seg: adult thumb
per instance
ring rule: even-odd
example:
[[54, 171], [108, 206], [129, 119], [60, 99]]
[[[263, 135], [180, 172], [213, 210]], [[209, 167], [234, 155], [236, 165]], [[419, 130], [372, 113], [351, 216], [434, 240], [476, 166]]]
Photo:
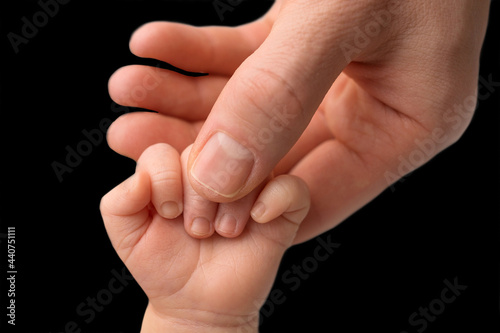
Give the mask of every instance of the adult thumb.
[[188, 161], [189, 176], [193, 188], [201, 195], [212, 201], [222, 202], [233, 201], [246, 195], [262, 182], [301, 136], [327, 92], [336, 78], [350, 61], [340, 46], [343, 40], [352, 39], [352, 27], [364, 19], [352, 1], [314, 1], [298, 0], [285, 2], [281, 7], [269, 35], [257, 50], [241, 64], [222, 91], [195, 142]]

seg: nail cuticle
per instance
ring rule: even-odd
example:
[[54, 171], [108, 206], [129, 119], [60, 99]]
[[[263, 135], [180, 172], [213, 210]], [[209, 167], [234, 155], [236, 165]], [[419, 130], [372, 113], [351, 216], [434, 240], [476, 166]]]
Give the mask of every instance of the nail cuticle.
[[231, 198], [237, 195], [243, 188], [254, 166], [255, 160], [254, 156], [249, 149], [224, 132], [216, 132], [206, 143], [194, 162], [191, 172], [191, 176], [201, 185], [213, 192], [219, 195], [227, 198]]

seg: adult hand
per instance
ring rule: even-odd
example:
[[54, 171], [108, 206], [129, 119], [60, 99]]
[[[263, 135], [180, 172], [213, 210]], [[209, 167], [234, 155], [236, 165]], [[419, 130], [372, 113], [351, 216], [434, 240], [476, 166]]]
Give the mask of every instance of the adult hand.
[[[190, 78], [137, 66], [122, 68], [110, 79], [110, 94], [116, 102], [160, 111], [161, 115], [139, 114], [123, 116], [110, 128], [108, 137], [111, 148], [134, 159], [152, 142], [168, 142], [180, 149], [195, 141], [189, 159], [189, 178], [196, 191], [211, 201], [224, 202], [236, 200], [248, 194], [272, 172], [294, 174], [305, 180], [311, 192], [312, 200], [311, 210], [297, 237], [297, 243], [331, 228], [361, 207], [402, 176], [420, 166], [457, 140], [468, 126], [475, 108], [479, 57], [487, 22], [489, 1], [465, 0], [426, 1], [350, 0], [285, 0], [277, 2], [270, 12], [260, 20], [237, 28], [209, 27], [198, 28], [180, 24], [156, 22], [143, 26], [133, 35], [130, 45], [132, 52], [141, 57], [157, 58], [187, 70], [211, 73], [210, 77]], [[147, 97], [135, 98], [130, 92], [137, 86], [146, 87]]]
[[[191, 189], [188, 181], [183, 184], [178, 151], [166, 144], [156, 144], [146, 149], [138, 160], [136, 173], [102, 198], [101, 211], [107, 232], [117, 253], [148, 297], [149, 302], [143, 323], [142, 332], [257, 332], [259, 311], [271, 288], [284, 251], [291, 245], [297, 231], [309, 208], [309, 197], [305, 184], [296, 177], [286, 176], [277, 177], [267, 184], [259, 195], [259, 200], [274, 207], [270, 222], [263, 224], [252, 221], [238, 238], [225, 238], [218, 235], [203, 239], [192, 238], [184, 229], [183, 215], [173, 219], [166, 218], [161, 203], [182, 200]], [[183, 171], [185, 177], [188, 151], [183, 156]]]

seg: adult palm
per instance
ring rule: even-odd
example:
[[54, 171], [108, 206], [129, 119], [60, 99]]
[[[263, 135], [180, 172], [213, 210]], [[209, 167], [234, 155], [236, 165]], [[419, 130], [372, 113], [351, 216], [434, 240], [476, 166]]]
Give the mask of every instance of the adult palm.
[[147, 146], [157, 142], [166, 142], [181, 150], [195, 141], [194, 151], [198, 152], [211, 133], [219, 128], [237, 138], [243, 134], [258, 139], [260, 129], [272, 118], [278, 103], [286, 104], [281, 109], [290, 109], [295, 118], [281, 131], [275, 131], [271, 142], [261, 150], [252, 147], [256, 156], [256, 166], [241, 196], [256, 187], [269, 172], [294, 174], [305, 180], [310, 189], [312, 204], [310, 213], [298, 232], [295, 242], [303, 241], [335, 226], [405, 174], [420, 166], [458, 139], [469, 124], [475, 107], [479, 55], [486, 27], [488, 2], [446, 0], [436, 3], [420, 1], [395, 5], [393, 1], [315, 1], [278, 1], [267, 15], [255, 22], [235, 28], [215, 27], [195, 27], [175, 23], [157, 22], [148, 24], [135, 31], [130, 43], [131, 51], [138, 56], [158, 59], [190, 71], [211, 73], [206, 77], [193, 78], [143, 66], [128, 66], [117, 71], [109, 81], [110, 95], [117, 103], [156, 110], [159, 114], [143, 113], [129, 114], [118, 119], [109, 129], [108, 142], [116, 152], [136, 159]]

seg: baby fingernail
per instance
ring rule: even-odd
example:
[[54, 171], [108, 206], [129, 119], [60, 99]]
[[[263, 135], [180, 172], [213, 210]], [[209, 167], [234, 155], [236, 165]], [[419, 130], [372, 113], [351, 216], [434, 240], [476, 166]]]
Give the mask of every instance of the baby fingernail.
[[207, 188], [217, 193], [222, 196], [229, 198], [234, 197], [243, 187], [254, 166], [254, 159], [253, 155], [248, 149], [226, 134], [221, 132], [217, 132], [209, 139], [195, 161], [191, 173], [196, 180]]
[[266, 210], [265, 204], [261, 202], [257, 202], [259, 203], [255, 204], [250, 213], [253, 219], [257, 222], [261, 222]]
[[218, 223], [217, 228], [218, 232], [231, 236], [235, 233], [237, 225], [237, 221], [235, 217], [227, 214], [223, 216], [222, 217]]
[[161, 205], [161, 212], [163, 217], [171, 219], [178, 217], [181, 214], [182, 210], [180, 206], [180, 205], [173, 201], [169, 201], [164, 203]]
[[191, 230], [192, 234], [201, 237], [209, 236], [211, 233], [212, 229], [210, 221], [209, 222], [206, 218], [198, 217], [193, 220], [191, 227]]

